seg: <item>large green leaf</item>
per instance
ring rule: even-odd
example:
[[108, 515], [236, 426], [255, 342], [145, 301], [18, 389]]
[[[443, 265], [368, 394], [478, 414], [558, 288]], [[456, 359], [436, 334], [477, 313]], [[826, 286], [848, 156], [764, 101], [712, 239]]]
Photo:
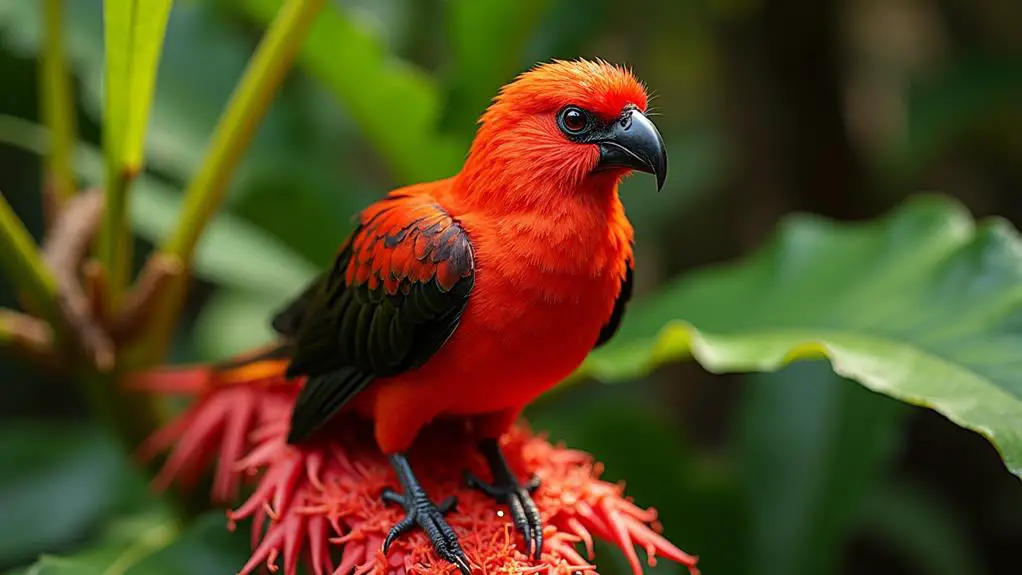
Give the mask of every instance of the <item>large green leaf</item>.
[[839, 224], [801, 215], [787, 220], [774, 240], [743, 262], [705, 271], [679, 280], [656, 296], [634, 305], [615, 341], [592, 356], [581, 372], [609, 380], [635, 377], [659, 363], [692, 355], [710, 371], [773, 371], [794, 360], [828, 357], [837, 373], [898, 399], [937, 410], [956, 423], [985, 435], [996, 445], [1011, 472], [1022, 476], [1022, 242], [1017, 231], [1000, 219], [976, 226], [965, 208], [949, 200], [929, 196], [912, 200], [888, 217], [866, 224]]

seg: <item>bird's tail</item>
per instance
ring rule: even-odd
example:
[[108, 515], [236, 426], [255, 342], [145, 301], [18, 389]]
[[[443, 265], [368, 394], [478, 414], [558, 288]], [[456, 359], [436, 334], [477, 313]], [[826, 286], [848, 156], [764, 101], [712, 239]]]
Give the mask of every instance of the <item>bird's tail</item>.
[[241, 384], [282, 384], [286, 382], [285, 373], [293, 351], [292, 345], [282, 342], [278, 342], [219, 362], [177, 366], [162, 366], [132, 374], [127, 379], [127, 385], [131, 388], [163, 394], [178, 395], [197, 395], [220, 387]]

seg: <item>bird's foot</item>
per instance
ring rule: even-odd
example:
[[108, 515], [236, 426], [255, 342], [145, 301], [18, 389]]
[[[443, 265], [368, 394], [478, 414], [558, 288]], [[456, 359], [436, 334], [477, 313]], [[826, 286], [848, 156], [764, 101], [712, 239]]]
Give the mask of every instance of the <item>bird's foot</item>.
[[383, 491], [381, 496], [384, 502], [400, 505], [406, 512], [405, 517], [394, 525], [387, 534], [383, 546], [383, 551], [385, 555], [391, 544], [401, 535], [410, 530], [417, 524], [422, 528], [431, 541], [435, 550], [440, 557], [457, 566], [463, 575], [471, 575], [471, 571], [465, 554], [461, 547], [456, 535], [443, 517], [456, 506], [457, 501], [455, 497], [449, 497], [436, 506], [421, 487], [403, 496], [388, 488]]
[[535, 475], [524, 485], [520, 483], [511, 470], [497, 444], [496, 440], [486, 440], [480, 444], [480, 448], [490, 467], [494, 479], [493, 483], [486, 483], [470, 472], [465, 473], [467, 481], [470, 486], [483, 492], [499, 503], [507, 505], [510, 511], [513, 524], [518, 532], [522, 534], [526, 545], [526, 555], [534, 560], [540, 560], [543, 544], [543, 528], [541, 515], [531, 495], [540, 485], [540, 479]]

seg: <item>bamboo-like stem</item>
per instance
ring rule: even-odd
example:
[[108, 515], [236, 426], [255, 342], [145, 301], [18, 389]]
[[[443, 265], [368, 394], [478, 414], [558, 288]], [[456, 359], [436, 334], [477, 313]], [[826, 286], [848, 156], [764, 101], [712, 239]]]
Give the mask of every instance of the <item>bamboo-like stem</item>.
[[23, 290], [33, 309], [37, 311], [55, 330], [61, 328], [58, 284], [55, 277], [47, 267], [34, 241], [1, 192], [0, 193], [0, 266], [18, 289]]
[[228, 183], [240, 158], [248, 146], [253, 135], [290, 66], [324, 0], [286, 0], [257, 48], [216, 127], [210, 146], [198, 174], [187, 189], [182, 214], [173, 233], [163, 247], [164, 251], [177, 256], [188, 265], [199, 238], [220, 205]]
[[63, 35], [63, 0], [43, 0], [45, 44], [41, 59], [42, 69], [40, 91], [42, 98], [42, 110], [45, 123], [51, 131], [53, 141], [47, 161], [45, 183], [49, 200], [54, 204], [51, 208], [58, 208], [78, 191], [72, 163], [72, 158], [77, 138], [76, 112], [73, 86], [66, 59]]
[[97, 255], [104, 269], [107, 280], [108, 293], [105, 298], [112, 309], [119, 302], [129, 277], [129, 261], [132, 256], [131, 236], [127, 213], [127, 193], [134, 176], [123, 171], [119, 165], [106, 165], [106, 214], [101, 227]]
[[106, 208], [98, 249], [99, 262], [105, 267], [108, 293], [106, 300], [111, 312], [117, 312], [130, 277], [132, 246], [128, 204], [130, 187], [143, 167], [145, 137], [154, 91], [155, 80], [172, 0], [103, 0], [104, 30], [104, 84], [105, 101], [103, 132]]

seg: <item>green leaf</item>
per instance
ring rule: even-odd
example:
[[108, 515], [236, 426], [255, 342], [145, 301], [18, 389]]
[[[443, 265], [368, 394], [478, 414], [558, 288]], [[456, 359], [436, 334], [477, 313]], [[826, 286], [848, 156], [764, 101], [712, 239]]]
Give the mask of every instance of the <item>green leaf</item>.
[[134, 172], [141, 166], [146, 128], [149, 117], [161, 49], [172, 0], [104, 0], [103, 6], [106, 66], [105, 133], [109, 139], [103, 145], [126, 170]]
[[29, 559], [40, 552], [72, 543], [100, 523], [104, 515], [116, 504], [131, 469], [119, 446], [112, 438], [92, 425], [81, 423], [63, 425], [25, 422], [4, 424], [0, 429], [0, 461], [5, 462], [0, 472], [0, 506], [5, 521], [0, 521], [0, 564], [10, 564]]
[[[386, 162], [398, 181], [404, 183], [427, 181], [451, 176], [460, 168], [469, 141], [454, 136], [441, 134], [437, 131], [442, 105], [437, 85], [428, 74], [389, 53], [385, 44], [373, 28], [342, 9], [334, 2], [323, 7], [298, 58], [299, 65], [323, 83], [352, 116], [362, 132]], [[281, 4], [280, 0], [230, 0], [247, 16], [265, 24], [271, 20]]]
[[836, 376], [823, 361], [793, 365], [777, 373], [752, 375], [745, 395], [740, 430], [741, 476], [746, 503], [750, 508], [751, 538], [744, 572], [765, 575], [812, 575], [838, 572], [844, 540], [855, 525], [855, 513], [879, 469], [892, 453], [902, 405]]
[[933, 408], [958, 424], [982, 434], [995, 443], [1011, 472], [1022, 476], [1022, 242], [1017, 231], [998, 218], [977, 227], [963, 206], [946, 199], [927, 197], [912, 200], [888, 217], [866, 224], [839, 224], [804, 215], [788, 219], [775, 239], [745, 261], [698, 273], [675, 282], [661, 293], [632, 307], [616, 340], [593, 355], [581, 371], [609, 381], [634, 377], [661, 363], [691, 355], [712, 372], [774, 371], [794, 360], [828, 357], [837, 373], [902, 401]]
[[105, 177], [103, 183], [105, 198], [103, 219], [96, 251], [97, 258], [106, 270], [108, 292], [105, 297], [116, 307], [130, 277], [131, 241], [127, 210], [130, 185], [136, 174], [141, 170], [145, 135], [148, 122], [159, 56], [172, 0], [151, 0], [143, 9], [141, 0], [103, 0], [104, 49], [104, 79], [103, 148], [105, 163]]

